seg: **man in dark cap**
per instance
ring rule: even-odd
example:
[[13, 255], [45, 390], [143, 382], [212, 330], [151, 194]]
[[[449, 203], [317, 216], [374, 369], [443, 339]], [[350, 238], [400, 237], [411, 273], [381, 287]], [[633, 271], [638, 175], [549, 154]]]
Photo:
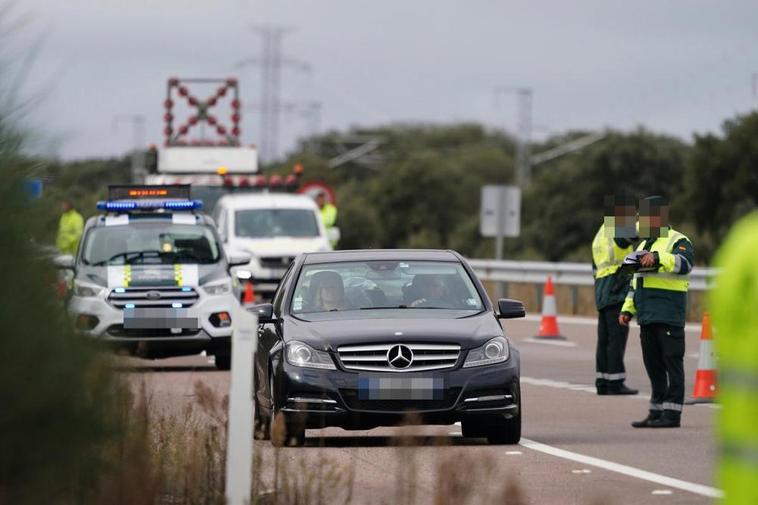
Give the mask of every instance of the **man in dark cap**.
[[668, 226], [669, 208], [665, 197], [655, 196], [640, 200], [639, 217], [639, 235], [642, 239], [636, 251], [627, 257], [625, 264], [635, 269], [631, 287], [619, 316], [619, 324], [628, 325], [632, 317], [636, 316], [641, 329], [641, 343], [645, 367], [651, 383], [652, 391], [648, 415], [645, 419], [631, 423], [636, 428], [679, 428], [684, 398], [684, 379], [683, 360], [685, 349], [684, 327], [690, 274], [694, 260], [694, 249], [690, 240], [684, 235]]

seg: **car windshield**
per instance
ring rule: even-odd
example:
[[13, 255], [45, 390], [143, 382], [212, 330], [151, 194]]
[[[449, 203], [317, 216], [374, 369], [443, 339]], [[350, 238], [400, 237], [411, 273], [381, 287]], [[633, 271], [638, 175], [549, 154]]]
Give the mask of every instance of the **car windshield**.
[[460, 263], [435, 261], [367, 261], [363, 262], [339, 262], [304, 266], [299, 275], [293, 297], [291, 312], [295, 314], [334, 312], [359, 310], [447, 309], [480, 312], [483, 308], [482, 300], [467, 272]]
[[144, 222], [94, 228], [89, 231], [84, 244], [82, 260], [85, 264], [97, 266], [101, 265], [198, 263], [203, 264], [216, 263], [220, 258], [219, 246], [210, 227], [202, 225], [175, 224], [167, 220], [166, 222]]
[[314, 211], [310, 209], [296, 209], [279, 208], [275, 209], [251, 209], [235, 211], [235, 235], [240, 237], [257, 238], [290, 237], [319, 237], [318, 225]]

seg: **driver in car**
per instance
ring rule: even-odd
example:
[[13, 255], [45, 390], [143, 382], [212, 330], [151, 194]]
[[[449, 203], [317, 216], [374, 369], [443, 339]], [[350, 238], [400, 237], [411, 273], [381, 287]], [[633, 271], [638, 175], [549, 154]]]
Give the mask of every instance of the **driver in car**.
[[450, 302], [446, 299], [446, 288], [444, 282], [438, 275], [425, 274], [415, 276], [413, 283], [414, 292], [418, 293], [418, 297], [409, 304], [410, 307], [451, 307]]
[[330, 311], [343, 310], [347, 308], [344, 295], [344, 286], [342, 278], [337, 272], [331, 271], [322, 271], [313, 275], [310, 291], [312, 294], [312, 306], [314, 311]]

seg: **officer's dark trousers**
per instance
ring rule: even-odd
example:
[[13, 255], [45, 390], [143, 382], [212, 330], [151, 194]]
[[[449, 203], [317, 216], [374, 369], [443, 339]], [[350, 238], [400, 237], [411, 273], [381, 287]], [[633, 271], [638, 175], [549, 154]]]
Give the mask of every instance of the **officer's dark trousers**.
[[628, 336], [629, 328], [618, 323], [618, 319], [622, 304], [616, 304], [604, 308], [599, 311], [598, 324], [598, 338], [596, 350], [596, 387], [601, 388], [619, 386], [625, 381], [624, 355]]
[[684, 379], [683, 360], [685, 349], [684, 328], [657, 323], [641, 326], [641, 345], [645, 367], [651, 382], [652, 390], [650, 405], [650, 411], [662, 412], [665, 417], [680, 419], [684, 398]]

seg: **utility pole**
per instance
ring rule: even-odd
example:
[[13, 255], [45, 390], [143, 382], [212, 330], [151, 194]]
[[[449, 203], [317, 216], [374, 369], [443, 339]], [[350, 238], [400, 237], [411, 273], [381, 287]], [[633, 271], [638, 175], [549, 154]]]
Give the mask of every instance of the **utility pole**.
[[262, 38], [262, 50], [260, 58], [248, 58], [238, 63], [237, 68], [252, 64], [260, 65], [261, 70], [260, 133], [261, 157], [268, 161], [275, 159], [278, 154], [278, 138], [281, 107], [280, 95], [281, 91], [281, 79], [282, 67], [287, 66], [303, 71], [310, 71], [310, 65], [304, 62], [282, 56], [282, 40], [285, 34], [293, 29], [278, 26], [266, 25], [253, 28], [253, 31], [260, 34]]
[[133, 147], [131, 159], [131, 181], [136, 182], [144, 175], [145, 169], [145, 162], [144, 157], [145, 147], [145, 116], [141, 114], [120, 114], [113, 117], [113, 132], [117, 133], [119, 123], [126, 122], [132, 124], [133, 134]]
[[517, 181], [519, 186], [523, 189], [527, 187], [531, 178], [530, 148], [532, 129], [532, 97], [533, 93], [532, 88], [520, 86], [502, 86], [495, 88], [496, 101], [500, 94], [507, 94], [515, 93], [518, 98], [517, 150]]

